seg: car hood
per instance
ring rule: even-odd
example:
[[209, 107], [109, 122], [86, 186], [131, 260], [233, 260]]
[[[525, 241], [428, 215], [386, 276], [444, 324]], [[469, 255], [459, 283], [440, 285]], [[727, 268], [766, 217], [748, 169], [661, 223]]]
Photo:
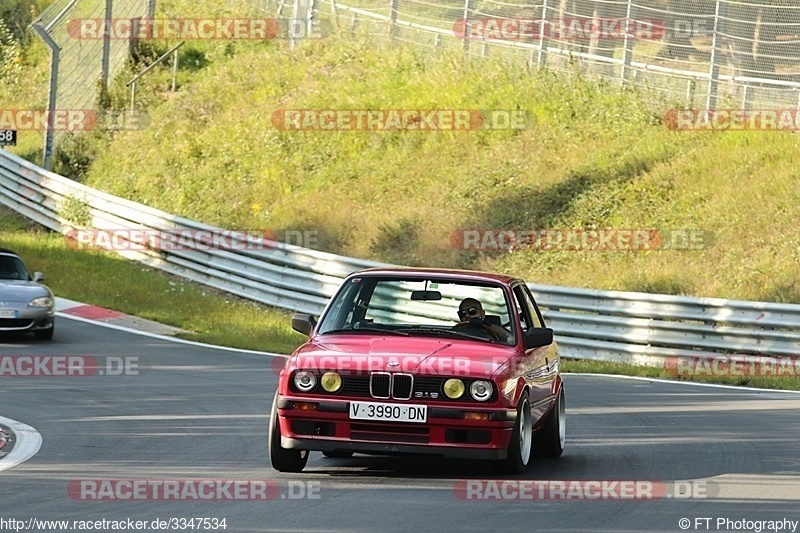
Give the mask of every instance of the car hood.
[[419, 375], [431, 375], [476, 377], [489, 378], [516, 354], [516, 347], [498, 345], [485, 342], [456, 339], [392, 336], [382, 337], [347, 335], [329, 335], [309, 341], [295, 352], [292, 363], [298, 368], [326, 370], [338, 370], [357, 373], [376, 371], [407, 372]]
[[5, 301], [18, 303], [20, 302], [27, 303], [34, 298], [48, 296], [52, 296], [51, 291], [45, 286], [35, 282], [18, 280], [0, 280], [0, 301]]

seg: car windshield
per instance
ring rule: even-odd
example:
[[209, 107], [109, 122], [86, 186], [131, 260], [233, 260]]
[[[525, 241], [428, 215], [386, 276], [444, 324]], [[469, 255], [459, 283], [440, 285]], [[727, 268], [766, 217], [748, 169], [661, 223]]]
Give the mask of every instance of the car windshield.
[[509, 312], [509, 303], [504, 290], [501, 286], [488, 283], [435, 278], [414, 278], [406, 279], [395, 277], [361, 276], [350, 279], [339, 291], [323, 316], [317, 329], [318, 334], [335, 333], [350, 333], [354, 334], [376, 332], [401, 335], [459, 338], [513, 345], [516, 339]]
[[26, 281], [30, 279], [29, 274], [25, 266], [21, 260], [15, 256], [0, 254], [0, 279], [5, 280], [24, 280]]

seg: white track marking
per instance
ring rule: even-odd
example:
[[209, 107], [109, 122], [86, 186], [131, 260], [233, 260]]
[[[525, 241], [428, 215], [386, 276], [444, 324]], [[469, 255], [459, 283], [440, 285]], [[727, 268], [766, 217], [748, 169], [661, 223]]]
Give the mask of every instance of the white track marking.
[[637, 376], [631, 376], [611, 374], [591, 373], [563, 373], [563, 375], [569, 375], [589, 377], [594, 376], [635, 380], [646, 381], [678, 385], [700, 386], [704, 387], [721, 388], [743, 392], [760, 392], [778, 394], [800, 394], [800, 391], [779, 389], [754, 388], [741, 386], [683, 381]]
[[10, 428], [14, 434], [15, 440], [12, 451], [5, 457], [0, 460], [0, 471], [6, 470], [18, 465], [26, 461], [35, 455], [40, 449], [42, 442], [42, 437], [36, 429], [26, 424], [7, 418], [0, 416], [0, 423]]

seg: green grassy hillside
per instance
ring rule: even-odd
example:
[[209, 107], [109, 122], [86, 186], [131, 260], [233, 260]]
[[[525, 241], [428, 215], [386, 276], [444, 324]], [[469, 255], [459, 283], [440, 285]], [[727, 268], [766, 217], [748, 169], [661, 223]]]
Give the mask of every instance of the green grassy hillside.
[[[87, 184], [181, 215], [232, 228], [318, 231], [319, 247], [332, 252], [402, 264], [463, 267], [510, 272], [538, 283], [800, 303], [800, 241], [796, 229], [800, 223], [800, 137], [784, 132], [672, 132], [660, 120], [675, 103], [593, 82], [575, 73], [537, 73], [497, 60], [469, 60], [459, 55], [381, 45], [340, 34], [290, 50], [286, 42], [189, 42], [182, 50], [179, 92], [171, 94], [169, 66], [155, 70], [141, 85], [139, 103], [153, 121], [144, 131], [97, 135], [73, 150], [97, 154], [88, 170], [77, 164], [75, 174]], [[517, 131], [424, 132], [280, 131], [271, 122], [274, 111], [286, 109], [524, 109], [536, 118], [533, 128]], [[451, 233], [474, 228], [495, 229], [646, 228], [702, 231], [706, 238], [704, 250], [614, 252], [529, 250], [469, 252], [452, 248]], [[112, 95], [120, 107], [129, 96], [118, 81]], [[168, 48], [171, 43], [149, 44], [150, 57]], [[182, 13], [176, 3], [160, 8]]]

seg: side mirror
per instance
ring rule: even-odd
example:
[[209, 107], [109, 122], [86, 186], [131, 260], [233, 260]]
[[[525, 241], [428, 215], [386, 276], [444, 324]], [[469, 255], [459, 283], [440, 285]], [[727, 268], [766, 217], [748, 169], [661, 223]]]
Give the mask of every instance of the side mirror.
[[46, 279], [44, 273], [40, 272], [34, 272], [32, 280], [33, 282], [37, 282], [42, 281]]
[[310, 336], [311, 332], [316, 324], [316, 320], [313, 315], [306, 313], [295, 313], [291, 318], [292, 329], [305, 335]]
[[554, 331], [550, 328], [530, 328], [525, 332], [524, 339], [524, 345], [525, 349], [530, 349], [545, 346], [553, 343], [554, 337]]

